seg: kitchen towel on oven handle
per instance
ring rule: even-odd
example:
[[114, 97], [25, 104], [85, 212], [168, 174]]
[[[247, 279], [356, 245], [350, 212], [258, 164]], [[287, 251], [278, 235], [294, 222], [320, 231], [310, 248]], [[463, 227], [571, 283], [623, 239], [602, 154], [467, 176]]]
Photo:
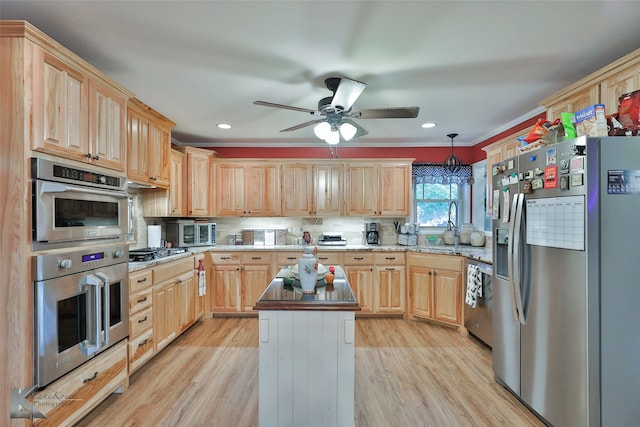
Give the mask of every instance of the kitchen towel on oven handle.
[[477, 298], [482, 297], [482, 274], [479, 267], [475, 265], [469, 264], [467, 267], [467, 284], [465, 302], [467, 304], [473, 308], [475, 308], [477, 303]]

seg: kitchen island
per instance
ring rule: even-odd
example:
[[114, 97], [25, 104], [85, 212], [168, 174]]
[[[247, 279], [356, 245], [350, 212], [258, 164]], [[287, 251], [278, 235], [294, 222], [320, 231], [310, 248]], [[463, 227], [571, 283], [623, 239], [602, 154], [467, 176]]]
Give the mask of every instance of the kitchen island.
[[298, 282], [286, 279], [290, 274], [287, 269], [280, 270], [256, 303], [254, 309], [259, 311], [259, 425], [264, 426], [354, 426], [355, 342], [355, 314], [360, 308], [342, 268], [335, 265], [335, 277], [333, 285], [321, 280], [317, 282], [315, 294], [303, 294]]

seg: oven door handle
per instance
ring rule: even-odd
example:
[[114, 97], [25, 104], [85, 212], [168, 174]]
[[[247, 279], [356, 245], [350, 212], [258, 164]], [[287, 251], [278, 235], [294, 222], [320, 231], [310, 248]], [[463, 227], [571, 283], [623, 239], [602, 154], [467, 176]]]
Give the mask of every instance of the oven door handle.
[[56, 182], [44, 181], [41, 186], [41, 193], [57, 193], [72, 192], [96, 195], [112, 197], [123, 199], [128, 197], [127, 193], [123, 192], [103, 190], [79, 186], [74, 186]]
[[110, 341], [110, 280], [105, 274], [101, 273], [96, 273], [96, 276], [103, 281], [104, 285], [104, 299], [102, 303], [102, 323], [103, 334], [102, 341], [102, 346], [107, 346]]
[[102, 310], [101, 295], [104, 284], [102, 280], [94, 275], [90, 274], [83, 278], [81, 285], [82, 290], [86, 289], [89, 299], [89, 306], [87, 310], [87, 322], [88, 336], [86, 342], [81, 343], [81, 350], [88, 356], [95, 354], [101, 347], [100, 336], [101, 338]]

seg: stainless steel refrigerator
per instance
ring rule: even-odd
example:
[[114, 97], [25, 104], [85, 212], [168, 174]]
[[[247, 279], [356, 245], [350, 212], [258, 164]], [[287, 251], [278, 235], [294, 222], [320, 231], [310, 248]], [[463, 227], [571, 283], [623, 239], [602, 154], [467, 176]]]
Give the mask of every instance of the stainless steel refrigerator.
[[496, 380], [506, 387], [548, 423], [556, 427], [637, 426], [640, 419], [640, 223], [640, 137], [588, 138], [583, 137], [530, 151], [495, 165], [489, 173], [493, 181], [493, 367]]

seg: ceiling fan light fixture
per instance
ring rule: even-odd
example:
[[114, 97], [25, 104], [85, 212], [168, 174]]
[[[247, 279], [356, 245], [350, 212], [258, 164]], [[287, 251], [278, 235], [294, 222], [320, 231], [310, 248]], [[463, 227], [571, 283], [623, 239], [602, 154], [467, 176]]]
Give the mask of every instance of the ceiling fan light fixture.
[[327, 138], [324, 138], [327, 143], [331, 145], [335, 145], [339, 143], [340, 139], [340, 135], [338, 131], [330, 131], [326, 137]]
[[345, 141], [349, 141], [350, 140], [354, 137], [357, 132], [357, 128], [350, 123], [342, 123], [340, 126], [340, 133]]
[[318, 124], [314, 127], [314, 132], [316, 136], [320, 139], [325, 140], [330, 132], [331, 132], [331, 127], [329, 123], [325, 121]]

